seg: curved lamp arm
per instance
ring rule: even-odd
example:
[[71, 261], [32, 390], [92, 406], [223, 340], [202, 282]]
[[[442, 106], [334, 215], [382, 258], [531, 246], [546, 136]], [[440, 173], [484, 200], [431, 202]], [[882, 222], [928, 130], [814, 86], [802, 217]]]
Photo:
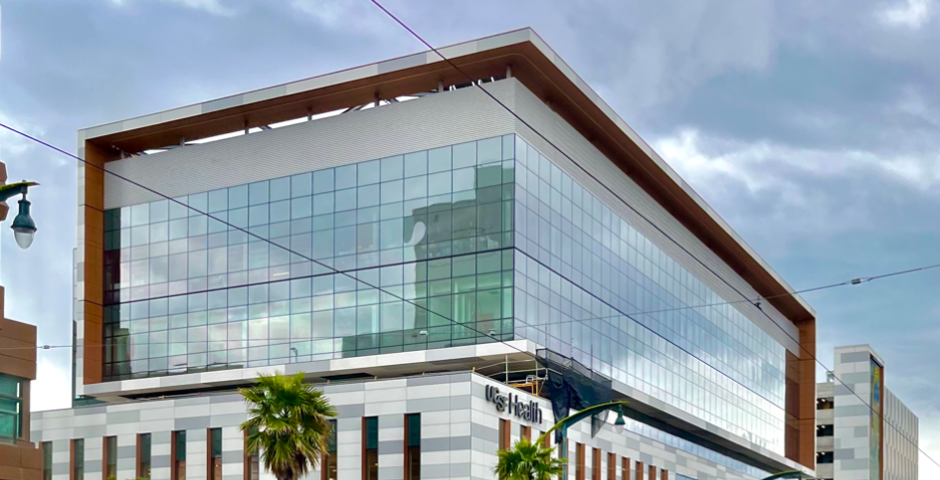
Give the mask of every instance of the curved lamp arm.
[[564, 418], [551, 427], [551, 428], [538, 437], [536, 444], [541, 444], [544, 438], [545, 437], [558, 428], [571, 425], [589, 416], [604, 410], [617, 408], [618, 410], [629, 403], [626, 401], [616, 401], [614, 402], [605, 403], [586, 408]]
[[0, 202], [4, 201], [18, 194], [26, 194], [29, 187], [40, 185], [36, 182], [22, 181], [4, 185], [0, 185]]
[[816, 477], [811, 477], [807, 476], [803, 473], [797, 470], [792, 470], [775, 474], [765, 478], [762, 480], [791, 479], [798, 479], [811, 480]]

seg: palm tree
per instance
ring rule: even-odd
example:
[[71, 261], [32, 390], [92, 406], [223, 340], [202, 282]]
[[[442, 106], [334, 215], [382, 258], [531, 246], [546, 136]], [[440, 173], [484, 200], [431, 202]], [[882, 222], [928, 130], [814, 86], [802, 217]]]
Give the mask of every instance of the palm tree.
[[498, 462], [493, 472], [502, 480], [549, 480], [553, 477], [560, 476], [563, 471], [561, 459], [552, 457], [553, 448], [542, 446], [538, 443], [532, 443], [527, 439], [523, 438], [510, 449], [498, 451]]
[[308, 472], [308, 468], [315, 468], [322, 454], [326, 450], [331, 428], [329, 418], [335, 416], [336, 412], [322, 392], [303, 382], [303, 372], [293, 376], [273, 375], [259, 375], [256, 386], [239, 389], [249, 407], [249, 419], [240, 426], [241, 430], [247, 433], [246, 451], [249, 455], [262, 450], [264, 467], [280, 480], [296, 480]]

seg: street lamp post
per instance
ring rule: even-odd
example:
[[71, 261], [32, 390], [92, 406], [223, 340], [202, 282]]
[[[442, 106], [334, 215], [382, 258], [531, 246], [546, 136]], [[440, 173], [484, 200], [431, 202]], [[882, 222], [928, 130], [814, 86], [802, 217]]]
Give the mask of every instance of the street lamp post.
[[[29, 248], [32, 243], [37, 228], [35, 223], [30, 214], [30, 207], [31, 203], [26, 199], [27, 192], [29, 187], [38, 186], [39, 184], [35, 182], [30, 182], [24, 181], [11, 184], [0, 185], [0, 203], [16, 195], [22, 195], [22, 197], [18, 202], [18, 213], [11, 226], [14, 232], [15, 241], [20, 248], [25, 249]], [[5, 219], [7, 207], [3, 207], [1, 221]]]
[[563, 472], [561, 478], [566, 480], [568, 471], [567, 465], [568, 445], [567, 431], [570, 426], [588, 417], [606, 410], [613, 410], [617, 412], [618, 416], [614, 424], [618, 432], [622, 432], [626, 422], [623, 417], [623, 407], [629, 403], [625, 401], [617, 401], [615, 402], [605, 403], [586, 408], [561, 420], [544, 433], [537, 439], [536, 443], [541, 444], [546, 436], [551, 434], [554, 430], [560, 430], [561, 434], [561, 440], [559, 453], [559, 457], [562, 461]]
[[762, 480], [777, 480], [790, 479], [811, 480], [816, 477], [811, 477], [801, 472], [796, 470], [792, 470], [775, 474], [765, 478]]

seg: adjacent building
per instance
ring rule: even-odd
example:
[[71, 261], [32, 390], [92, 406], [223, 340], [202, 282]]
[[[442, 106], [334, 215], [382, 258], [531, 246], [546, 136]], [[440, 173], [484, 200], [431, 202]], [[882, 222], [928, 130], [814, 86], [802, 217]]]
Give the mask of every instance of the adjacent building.
[[821, 479], [838, 480], [882, 479], [887, 480], [918, 480], [919, 439], [918, 417], [885, 386], [885, 361], [868, 345], [836, 347], [834, 370], [828, 373], [827, 381], [817, 385], [817, 474]]
[[[4, 311], [4, 289], [0, 286], [0, 480], [41, 480], [43, 460], [42, 453], [30, 440], [30, 382], [36, 378], [36, 327], [5, 318]], [[0, 217], [6, 215], [4, 210]]]
[[[594, 437], [588, 423], [569, 433], [572, 480], [696, 479], [751, 480], [794, 468], [811, 474], [815, 466], [815, 312], [790, 288], [628, 125], [529, 28], [440, 49], [460, 70], [431, 51], [82, 130], [78, 147], [88, 166], [80, 166], [75, 322], [75, 389], [84, 407], [33, 414], [32, 438], [52, 454], [51, 480], [126, 478], [244, 480], [270, 476], [243, 449], [244, 404], [234, 391], [264, 372], [304, 373], [337, 405], [336, 437], [313, 477], [344, 480], [491, 479], [497, 450], [521, 436], [536, 436], [554, 423], [549, 399], [534, 394], [547, 373], [535, 356], [547, 352], [606, 382], [610, 397], [630, 401], [628, 428], [621, 433], [605, 424]], [[498, 388], [544, 414], [517, 416], [487, 400], [487, 387]], [[772, 299], [755, 304], [741, 301], [762, 296]]]

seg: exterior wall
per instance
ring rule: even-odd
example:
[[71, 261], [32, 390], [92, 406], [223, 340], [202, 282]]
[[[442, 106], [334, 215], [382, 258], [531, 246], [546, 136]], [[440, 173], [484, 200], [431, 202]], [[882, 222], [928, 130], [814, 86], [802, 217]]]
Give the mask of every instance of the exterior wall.
[[[158, 154], [105, 163], [108, 153], [88, 142], [79, 144], [86, 160], [131, 179], [136, 179], [148, 186], [158, 186], [161, 192], [173, 197], [234, 185], [347, 164], [510, 133], [513, 125], [510, 115], [476, 88], [465, 88], [415, 100], [318, 120], [226, 140], [172, 150]], [[104, 209], [130, 205], [160, 199], [155, 195], [100, 171], [79, 165], [78, 176], [79, 205], [77, 258], [82, 259], [77, 269], [84, 274], [76, 282], [76, 345], [103, 343], [103, 255], [104, 221], [101, 213]], [[86, 384], [100, 383], [103, 377], [100, 349], [78, 348], [76, 358], [76, 393], [82, 396]], [[510, 82], [497, 82], [487, 86], [490, 91], [508, 105], [512, 106]], [[263, 169], [257, 167], [259, 153], [279, 161], [266, 163]], [[90, 354], [92, 362], [85, 361]]]
[[[477, 89], [461, 89], [411, 101], [205, 144], [176, 149], [159, 154], [109, 162], [105, 168], [135, 179], [147, 179], [147, 185], [159, 185], [162, 192], [175, 196], [333, 166], [343, 165], [518, 130], [537, 146], [541, 141]], [[587, 159], [584, 165], [601, 178], [610, 179], [609, 185], [624, 196], [644, 214], [655, 221], [746, 295], [756, 295], [747, 284], [635, 184], [515, 79], [487, 84], [487, 88], [511, 107], [518, 105], [523, 118], [532, 119], [550, 138], [559, 138], [564, 149]], [[725, 300], [737, 298], [735, 293], [615, 199], [547, 146], [542, 145], [543, 152], [576, 180], [590, 188], [619, 215], [632, 222], [641, 233]], [[774, 325], [752, 306], [740, 304], [741, 313], [773, 339], [774, 347], [782, 346], [798, 353], [799, 329], [768, 305], [763, 307], [779, 325]], [[110, 176], [104, 176], [99, 200], [107, 209], [156, 199], [152, 194]], [[768, 442], [739, 425], [724, 424], [714, 428], [715, 419], [707, 419], [710, 431], [716, 431], [749, 449], [783, 456], [782, 441]], [[90, 302], [80, 302], [76, 308], [77, 342], [102, 343], [103, 315], [85, 325], [84, 308], [101, 309]], [[86, 359], [80, 357], [76, 359], [77, 393], [85, 393], [83, 373], [95, 372], [86, 383], [97, 383], [101, 378], [101, 359], [94, 359], [95, 365], [86, 364]], [[620, 378], [630, 396], [649, 395], [668, 402], [675, 400], [675, 395], [658, 395], [650, 385], [632, 385]], [[86, 263], [84, 280], [76, 280], [80, 296], [89, 293], [80, 283], [88, 281], [90, 264]], [[264, 169], [254, 168], [260, 154], [279, 161], [266, 163]], [[771, 416], [782, 439], [782, 410]], [[704, 410], [688, 414], [689, 409], [670, 404], [689, 416], [707, 417]], [[80, 190], [87, 181], [83, 168], [80, 172]], [[94, 148], [85, 149], [86, 156], [95, 156]], [[80, 214], [80, 226], [87, 220]], [[77, 349], [80, 353], [95, 349]]]
[[[834, 452], [833, 464], [817, 466], [817, 475], [821, 478], [830, 478], [834, 480], [870, 480], [869, 450], [871, 413], [869, 402], [871, 391], [871, 357], [883, 362], [869, 345], [841, 347], [836, 349], [834, 375], [840, 380], [817, 384], [817, 395], [819, 399], [834, 398], [835, 410], [817, 410], [817, 422], [819, 426], [834, 425], [834, 437], [820, 437], [818, 447], [819, 452]], [[889, 389], [885, 388], [883, 402], [884, 406], [883, 443], [883, 480], [918, 480], [918, 453], [919, 419]]]
[[917, 416], [900, 401], [890, 390], [885, 388], [885, 418], [884, 443], [885, 471], [884, 480], [918, 480], [919, 444], [919, 421]]
[[869, 443], [871, 413], [869, 402], [871, 391], [871, 357], [874, 352], [867, 345], [857, 347], [840, 347], [835, 350], [836, 359], [834, 373], [841, 381], [833, 385], [835, 404], [834, 477], [841, 480], [868, 480], [870, 472]]
[[[379, 422], [379, 480], [399, 480], [403, 479], [403, 416], [408, 413], [421, 413], [421, 478], [490, 479], [497, 459], [499, 419], [509, 419], [511, 423], [511, 442], [518, 441], [521, 425], [530, 426], [534, 438], [553, 424], [550, 402], [518, 390], [521, 402], [536, 401], [544, 414], [540, 423], [529, 422], [496, 410], [495, 405], [486, 400], [485, 387], [492, 384], [505, 392], [508, 387], [470, 372], [320, 386], [338, 411], [337, 434], [339, 480], [358, 480], [361, 476], [361, 435], [362, 417], [378, 416]], [[66, 410], [33, 413], [32, 438], [39, 442], [52, 442], [54, 453], [53, 480], [68, 480], [70, 440], [84, 437], [86, 446], [85, 480], [101, 479], [101, 448], [103, 437], [115, 435], [118, 439], [118, 479], [134, 478], [136, 437], [138, 433], [152, 433], [152, 480], [170, 479], [169, 445], [170, 433], [175, 430], [187, 430], [187, 479], [202, 480], [206, 477], [206, 433], [209, 428], [223, 428], [223, 479], [241, 480], [243, 449], [238, 425], [247, 418], [244, 401], [238, 394], [215, 394], [187, 398], [84, 407]], [[619, 463], [623, 457], [631, 459], [631, 471], [637, 461], [656, 468], [657, 473], [667, 470], [673, 479], [677, 473], [698, 480], [753, 480], [759, 477], [732, 468], [730, 458], [718, 462], [708, 459], [718, 454], [658, 433], [662, 441], [629, 430], [618, 435], [609, 424], [594, 439], [590, 438], [590, 423], [585, 420], [569, 430], [572, 463], [575, 443], [582, 442], [587, 446], [587, 466], [592, 470], [590, 451], [594, 447], [602, 449], [602, 478], [606, 479], [607, 453], [617, 454], [617, 480], [622, 480]], [[317, 479], [321, 473], [315, 469], [306, 478]], [[264, 472], [261, 480], [270, 480], [271, 474]], [[574, 467], [568, 470], [573, 480]]]
[[[5, 290], [0, 286], [0, 374], [16, 377], [20, 380], [21, 437], [14, 439], [0, 438], [0, 480], [41, 480], [42, 452], [29, 440], [30, 424], [30, 381], [36, 378], [36, 327], [5, 318], [4, 312]], [[5, 179], [5, 169], [2, 175]]]

